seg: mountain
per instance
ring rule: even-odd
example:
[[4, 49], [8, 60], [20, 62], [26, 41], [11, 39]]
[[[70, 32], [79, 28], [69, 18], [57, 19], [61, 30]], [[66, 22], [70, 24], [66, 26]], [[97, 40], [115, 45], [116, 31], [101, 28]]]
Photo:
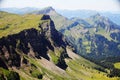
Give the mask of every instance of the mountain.
[[82, 18], [82, 19], [90, 17], [92, 15], [96, 14], [97, 12], [98, 11], [90, 10], [59, 10], [58, 8], [57, 12], [64, 16], [69, 18], [76, 17]]
[[[64, 58], [68, 56], [67, 55], [64, 47], [66, 47], [66, 45], [64, 41], [62, 39], [62, 34], [61, 34], [55, 29], [53, 21], [51, 20], [49, 16], [43, 15], [35, 16], [37, 15], [29, 15], [21, 16], [12, 14], [4, 13], [6, 12], [2, 12], [0, 13], [2, 17], [0, 20], [4, 20], [8, 17], [11, 19], [7, 22], [5, 22], [3, 21], [3, 24], [0, 29], [2, 33], [0, 37], [1, 37], [0, 41], [0, 45], [1, 61], [4, 63], [0, 67], [2, 67], [6, 69], [12, 69], [21, 75], [22, 75], [23, 72], [21, 71], [24, 71], [28, 74], [30, 74], [34, 79], [34, 77], [40, 79], [38, 78], [42, 78], [42, 73], [41, 69], [42, 66], [44, 68], [45, 65], [44, 64], [42, 65], [42, 60], [44, 63], [44, 59], [47, 63], [52, 64], [48, 62], [50, 60], [58, 66], [53, 65], [57, 68], [57, 70], [62, 72], [66, 74], [61, 68], [65, 69], [67, 67], [65, 63]], [[36, 60], [40, 61], [41, 58], [41, 65], [40, 65]], [[9, 79], [9, 77], [6, 73], [6, 77], [8, 77]], [[41, 67], [39, 67], [38, 69], [38, 66], [41, 66]], [[29, 78], [31, 77], [27, 75]], [[60, 68], [56, 67], [59, 66]], [[15, 30], [15, 31], [12, 30], [16, 29]], [[48, 54], [49, 52], [49, 56]], [[24, 70], [28, 70], [26, 71]], [[6, 27], [7, 26], [9, 27]], [[25, 76], [24, 77], [25, 79]]]
[[77, 17], [84, 19], [89, 17], [98, 13], [100, 13], [100, 15], [108, 17], [111, 21], [119, 25], [120, 25], [120, 21], [119, 23], [120, 17], [120, 13], [118, 12], [102, 11], [98, 11], [90, 10], [57, 10], [57, 12], [64, 16], [68, 18]]
[[6, 79], [15, 80], [40, 80], [38, 79], [47, 80], [99, 80], [103, 79], [108, 80], [118, 80], [120, 76], [120, 72], [119, 68], [117, 68], [119, 65], [120, 59], [120, 47], [119, 49], [120, 41], [120, 33], [119, 29], [117, 25], [107, 18], [98, 14], [92, 16], [86, 19], [76, 18], [69, 19], [59, 14], [52, 7], [48, 7], [41, 10], [30, 12], [29, 14], [21, 15], [14, 14], [0, 11], [0, 23], [1, 21], [0, 28], [0, 64], [0, 79], [2, 80]]
[[92, 25], [88, 23], [88, 22], [83, 19], [75, 17], [71, 18], [72, 21], [78, 23], [79, 25], [82, 24], [82, 26], [87, 27], [92, 27]]
[[[50, 15], [51, 18], [54, 22], [57, 30], [61, 30], [65, 28], [67, 26], [69, 26], [69, 24], [72, 24], [72, 21], [69, 20], [65, 17], [59, 14], [55, 11], [56, 10], [51, 7], [46, 7], [48, 8], [44, 8], [44, 9], [33, 12], [30, 14], [38, 14], [36, 15], [43, 14]], [[61, 23], [62, 23], [62, 24], [61, 25]]]
[[86, 19], [88, 23], [92, 25], [93, 26], [99, 28], [97, 27], [102, 27], [104, 29], [109, 32], [110, 31], [118, 28], [119, 30], [120, 28], [120, 26], [119, 26], [112, 22], [109, 18], [102, 16], [98, 13]]
[[[69, 27], [69, 25], [66, 29], [65, 27], [64, 34], [71, 37], [74, 37], [75, 40], [81, 38], [85, 37], [85, 35], [87, 39], [87, 37], [89, 38], [88, 41], [89, 41], [91, 36], [95, 36], [96, 34], [99, 35], [103, 36], [109, 40], [109, 41], [113, 40], [114, 41], [120, 42], [119, 41], [119, 36], [116, 38], [116, 41], [115, 38], [114, 39], [112, 35], [115, 34], [119, 35], [119, 34], [120, 29], [118, 25], [117, 25], [107, 18], [103, 16], [99, 15], [101, 14], [98, 14], [94, 15], [84, 20], [83, 19], [75, 18], [74, 18], [71, 20], [75, 22], [73, 23], [77, 23], [77, 26]], [[85, 41], [84, 39], [83, 41]]]
[[110, 78], [109, 76], [111, 75], [108, 70], [80, 56], [73, 52], [72, 48], [67, 42], [64, 36], [59, 32], [55, 29], [55, 26], [49, 15], [45, 15], [41, 14], [37, 15], [31, 14], [22, 15], [22, 16], [5, 12], [0, 12], [0, 19], [1, 23], [0, 28], [0, 64], [0, 80], [6, 80], [4, 79], [13, 80], [41, 80], [39, 79], [46, 80], [80, 80], [78, 79], [85, 80], [95, 80], [93, 79], [101, 80], [101, 78], [107, 80], [116, 80], [119, 78], [115, 77]]
[[[90, 46], [92, 45], [91, 41], [94, 42], [91, 39], [97, 36], [98, 37], [99, 35], [103, 37], [105, 39], [107, 38], [108, 41], [113, 41], [115, 44], [116, 42], [115, 41], [117, 41], [117, 46], [116, 44], [115, 45], [117, 50], [116, 49], [116, 54], [115, 54], [116, 56], [119, 55], [119, 49], [117, 47], [119, 44], [119, 33], [120, 29], [119, 26], [114, 23], [108, 18], [103, 16], [98, 13], [85, 19], [75, 18], [70, 19], [72, 20], [66, 19], [64, 18], [66, 17], [59, 15], [61, 14], [58, 14], [55, 10], [50, 8], [46, 8], [45, 10], [46, 12], [46, 9], [51, 10], [52, 13], [52, 10], [55, 14], [51, 16], [48, 12], [44, 13], [39, 13], [42, 14], [46, 14], [50, 15], [52, 20], [53, 20], [56, 26], [57, 31], [58, 30], [64, 34], [64, 35], [69, 38], [66, 38], [69, 40], [67, 40], [70, 44], [75, 45], [74, 47], [76, 47], [77, 46], [78, 49], [76, 50], [80, 50], [83, 48], [79, 47], [78, 45], [80, 44], [79, 41], [79, 39], [83, 38], [86, 40], [81, 40], [86, 43], [85, 45], [82, 45], [86, 48], [81, 52], [78, 51], [78, 53], [81, 53], [87, 55], [84, 53], [91, 53], [95, 52], [97, 52], [93, 50], [93, 52], [91, 51], [91, 47]], [[90, 43], [88, 47], [85, 47], [86, 46], [88, 41], [90, 41]], [[105, 52], [105, 54], [104, 51], [104, 49], [102, 53], [104, 53], [103, 56], [104, 55], [105, 55], [109, 53], [109, 52]], [[111, 55], [115, 55], [111, 53], [112, 52], [114, 51], [111, 51], [110, 50]], [[114, 34], [115, 36], [116, 34], [116, 40], [115, 38]], [[98, 54], [96, 53], [93, 55]], [[37, 12], [42, 12], [40, 11], [39, 11]], [[60, 23], [62, 25], [59, 25]], [[57, 28], [58, 26], [60, 27], [58, 28]], [[96, 46], [96, 44], [93, 45]], [[101, 53], [101, 52], [99, 52], [97, 53]], [[109, 46], [111, 45], [107, 45]], [[112, 48], [112, 44], [111, 46]], [[109, 51], [109, 49], [107, 50]], [[114, 49], [110, 49], [112, 50]], [[53, 18], [54, 17], [56, 18]], [[60, 20], [62, 21], [59, 21]]]
[[51, 7], [47, 7], [43, 9], [38, 11], [33, 12], [33, 14], [41, 14], [52, 15], [56, 14], [56, 11]]
[[[66, 34], [67, 40], [67, 41], [74, 47], [76, 52], [81, 55], [87, 58], [88, 59], [93, 61], [105, 67], [109, 67], [110, 69], [110, 65], [113, 66], [115, 65], [111, 65], [117, 62], [119, 62], [120, 55], [119, 51], [120, 52], [119, 46], [120, 44], [120, 30], [119, 26], [112, 22], [112, 21], [105, 17], [100, 15], [101, 14], [97, 14], [95, 15], [94, 15], [84, 20], [78, 19], [71, 19], [74, 21], [80, 24], [76, 25], [78, 26], [69, 27], [69, 29], [67, 28], [65, 28], [64, 33], [65, 36]], [[110, 64], [109, 65], [109, 66], [106, 65]]]
[[101, 15], [108, 17], [110, 20], [118, 25], [120, 25], [120, 21], [119, 23], [120, 18], [118, 17], [120, 17], [120, 13], [117, 12], [117, 13], [103, 12], [105, 13], [101, 13]]
[[24, 8], [0, 8], [0, 11], [3, 11], [11, 13], [20, 14], [20, 15], [29, 13], [34, 11], [41, 10], [38, 8], [26, 7]]
[[[113, 73], [116, 70], [113, 64], [117, 63], [115, 62], [120, 62], [119, 57], [120, 59], [120, 51], [119, 47], [120, 43], [119, 41], [120, 37], [120, 29], [118, 25], [113, 22], [108, 18], [103, 16], [98, 13], [89, 17], [89, 18], [84, 19], [78, 18], [66, 19], [64, 22], [64, 20], [60, 23], [64, 26], [60, 26], [56, 21], [64, 18], [66, 17], [62, 16], [57, 17], [56, 15], [61, 15], [57, 13], [54, 15], [50, 15], [55, 24], [57, 28], [58, 24], [60, 27], [58, 28], [57, 29], [65, 35], [68, 43], [73, 47], [75, 52], [84, 57], [106, 68], [113, 69], [112, 72], [113, 74], [118, 75], [116, 76], [120, 75], [118, 74]], [[67, 25], [65, 24], [63, 23], [66, 23], [68, 24]], [[56, 16], [54, 17], [56, 18], [52, 18], [52, 17]], [[67, 21], [69, 22], [71, 23], [68, 23], [67, 22]]]
[[[42, 10], [37, 11], [33, 13], [30, 14], [38, 14], [36, 15], [41, 14], [51, 15], [50, 16], [51, 18], [54, 22], [57, 30], [61, 32], [65, 32], [63, 31], [67, 28], [70, 29], [68, 28], [73, 27], [81, 24], [78, 22], [76, 22], [71, 19], [71, 20], [63, 16], [55, 11], [56, 10], [51, 7], [46, 7], [48, 8], [45, 8]], [[81, 21], [82, 23], [82, 18]], [[54, 14], [51, 14], [52, 13]], [[80, 19], [80, 18], [79, 17], [79, 19]], [[84, 21], [84, 20], [83, 19], [83, 21]], [[85, 24], [86, 26], [86, 23]]]

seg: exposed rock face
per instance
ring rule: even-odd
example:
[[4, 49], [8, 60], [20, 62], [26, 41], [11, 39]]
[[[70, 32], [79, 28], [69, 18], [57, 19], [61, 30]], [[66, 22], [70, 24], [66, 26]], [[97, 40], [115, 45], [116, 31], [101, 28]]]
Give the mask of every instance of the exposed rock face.
[[[43, 23], [43, 24], [39, 26], [41, 28], [42, 32], [47, 38], [50, 38], [54, 41], [52, 42], [56, 42], [54, 43], [58, 46], [65, 46], [65, 41], [64, 43], [65, 40], [62, 34], [58, 32], [55, 28], [54, 23], [51, 19], [50, 21], [50, 25], [49, 23]], [[42, 19], [46, 20], [51, 18], [49, 17], [51, 16], [46, 15], [45, 16], [44, 15]], [[46, 25], [46, 26], [45, 27], [45, 25]]]
[[[57, 47], [66, 47], [66, 44], [63, 38], [62, 34], [61, 34], [56, 30], [53, 22], [50, 18], [49, 16], [45, 15], [44, 15], [42, 19], [45, 20], [49, 20], [45, 22], [44, 22], [38, 26], [41, 29], [39, 30], [33, 28], [31, 29], [24, 30], [17, 34], [6, 36], [8, 37], [4, 37], [0, 39], [0, 63], [1, 61], [3, 65], [0, 65], [0, 67], [4, 67], [5, 68], [15, 66], [15, 67], [19, 67], [23, 64], [21, 63], [26, 63], [27, 65], [27, 61], [24, 60], [26, 59], [22, 59], [22, 55], [26, 54], [27, 55], [31, 57], [40, 59], [42, 57], [47, 58], [45, 59], [50, 60], [48, 56], [47, 51], [50, 50], [54, 51], [54, 48]], [[62, 53], [61, 56], [63, 55]]]

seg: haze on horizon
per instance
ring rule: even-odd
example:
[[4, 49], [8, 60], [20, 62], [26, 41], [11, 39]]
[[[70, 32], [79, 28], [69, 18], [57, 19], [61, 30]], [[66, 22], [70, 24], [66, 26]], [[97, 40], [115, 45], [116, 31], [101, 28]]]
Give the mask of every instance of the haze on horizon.
[[105, 11], [120, 11], [120, 7], [118, 1], [119, 0], [64, 0], [66, 1], [62, 0], [0, 0], [0, 8], [12, 8], [10, 7], [20, 8], [29, 7], [42, 8], [46, 7], [51, 6], [56, 9], [61, 9], [74, 10], [78, 10], [83, 9], [90, 10]]

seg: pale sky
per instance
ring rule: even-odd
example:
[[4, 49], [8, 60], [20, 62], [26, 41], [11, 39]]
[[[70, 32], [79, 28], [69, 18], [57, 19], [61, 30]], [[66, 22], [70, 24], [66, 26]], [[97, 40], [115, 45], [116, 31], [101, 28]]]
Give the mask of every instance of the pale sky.
[[11, 7], [22, 8], [27, 7], [31, 7], [42, 8], [46, 7], [51, 6], [56, 9], [66, 9], [71, 10], [86, 9], [95, 10], [99, 11], [97, 10], [110, 11], [119, 11], [120, 9], [120, 7], [118, 3], [118, 0], [2, 0], [2, 1], [0, 0], [0, 7], [8, 7], [6, 8]]

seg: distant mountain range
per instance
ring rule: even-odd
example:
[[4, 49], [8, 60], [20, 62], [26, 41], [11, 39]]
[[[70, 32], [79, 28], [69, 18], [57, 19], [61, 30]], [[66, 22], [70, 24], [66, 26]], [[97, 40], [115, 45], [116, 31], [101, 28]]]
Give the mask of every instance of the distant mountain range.
[[69, 18], [75, 17], [84, 18], [82, 19], [87, 18], [98, 13], [99, 13], [103, 16], [105, 16], [109, 18], [110, 20], [119, 25], [120, 25], [120, 21], [119, 23], [120, 19], [120, 12], [113, 12], [105, 11], [107, 12], [103, 11], [104, 12], [100, 11], [88, 10], [57, 10], [57, 12], [64, 16], [68, 17]]
[[16, 14], [26, 14], [37, 10], [41, 10], [38, 8], [26, 7], [24, 8], [0, 8], [0, 11], [3, 11]]
[[[120, 25], [120, 12], [115, 11], [117, 12], [104, 11], [100, 11], [88, 10], [62, 10], [56, 9], [57, 12], [64, 16], [68, 18], [78, 17], [84, 19], [82, 18], [87, 18], [98, 13], [100, 13], [102, 16], [106, 16], [107, 17], [112, 21], [117, 24]], [[27, 7], [23, 8], [0, 8], [0, 11], [4, 11], [12, 13], [21, 14], [25, 14], [36, 11], [43, 9], [41, 8], [34, 8], [30, 7]]]

